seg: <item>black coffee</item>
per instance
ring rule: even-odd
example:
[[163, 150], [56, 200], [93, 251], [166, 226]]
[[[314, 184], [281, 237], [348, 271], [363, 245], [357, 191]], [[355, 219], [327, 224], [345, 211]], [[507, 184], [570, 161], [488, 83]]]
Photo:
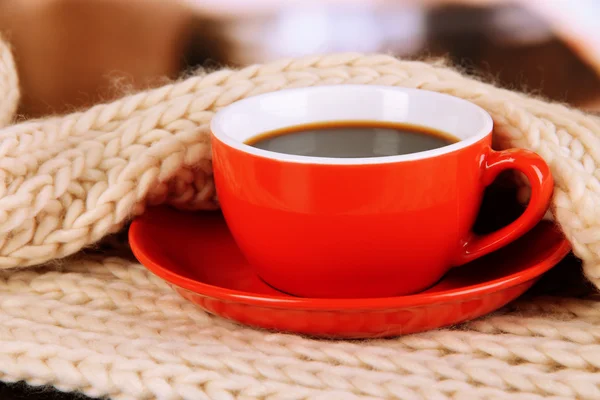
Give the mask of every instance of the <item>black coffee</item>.
[[268, 132], [256, 136], [246, 141], [248, 145], [258, 148], [275, 152], [295, 155], [319, 157], [350, 158], [392, 156], [420, 152], [438, 148], [457, 142], [458, 139], [446, 133], [423, 127], [399, 123], [381, 122], [373, 121], [353, 122], [335, 122], [306, 124]]

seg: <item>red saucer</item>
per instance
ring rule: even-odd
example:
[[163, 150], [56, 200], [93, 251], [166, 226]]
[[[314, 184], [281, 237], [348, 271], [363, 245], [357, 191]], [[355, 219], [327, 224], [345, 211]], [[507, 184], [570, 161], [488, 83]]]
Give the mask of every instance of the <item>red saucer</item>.
[[322, 299], [300, 298], [284, 294], [267, 285], [255, 274], [238, 249], [220, 213], [210, 212], [180, 212], [167, 207], [148, 208], [144, 215], [133, 222], [129, 232], [130, 243], [136, 257], [152, 272], [168, 282], [184, 297], [209, 312], [247, 325], [274, 330], [329, 337], [360, 338], [386, 337], [438, 328], [470, 320], [498, 309], [530, 288], [541, 275], [559, 262], [570, 251], [570, 245], [552, 223], [542, 222], [524, 237], [506, 248], [477, 261], [453, 270], [434, 286], [419, 294], [401, 297], [364, 299]]

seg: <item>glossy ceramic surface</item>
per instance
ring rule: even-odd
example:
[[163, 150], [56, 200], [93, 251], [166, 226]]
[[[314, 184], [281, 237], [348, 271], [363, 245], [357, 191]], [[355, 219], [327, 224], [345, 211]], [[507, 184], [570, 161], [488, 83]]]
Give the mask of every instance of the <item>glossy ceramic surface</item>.
[[[492, 117], [476, 105], [455, 97], [421, 90], [363, 85], [335, 86], [286, 90], [243, 99], [220, 111], [212, 121], [214, 178], [223, 214], [240, 249], [264, 281], [284, 292], [305, 297], [356, 297], [395, 296], [419, 292], [437, 281], [453, 266], [463, 264], [497, 249], [519, 237], [538, 223], [548, 206], [553, 186], [549, 168], [539, 156], [523, 150], [496, 152], [491, 150]], [[363, 158], [332, 158], [297, 156], [271, 152], [244, 145], [243, 141], [267, 130], [300, 124], [336, 120], [370, 120], [401, 122], [438, 129], [461, 139], [458, 143], [428, 151], [398, 156]], [[532, 189], [530, 205], [524, 214], [509, 226], [483, 237], [473, 236], [471, 229], [478, 213], [484, 190], [500, 172], [508, 169], [520, 170], [529, 179]]]
[[393, 336], [438, 328], [473, 319], [498, 309], [524, 292], [545, 272], [561, 260], [570, 250], [569, 244], [551, 223], [542, 222], [520, 239], [505, 248], [451, 271], [436, 284], [419, 294], [401, 297], [358, 299], [321, 299], [295, 297], [279, 292], [260, 279], [249, 265], [234, 241], [220, 213], [193, 213], [176, 211], [167, 207], [149, 208], [146, 213], [132, 223], [129, 233], [131, 246], [137, 258], [152, 272], [168, 282], [184, 297], [209, 312], [237, 322], [259, 328], [327, 337], [350, 338], [369, 338]]

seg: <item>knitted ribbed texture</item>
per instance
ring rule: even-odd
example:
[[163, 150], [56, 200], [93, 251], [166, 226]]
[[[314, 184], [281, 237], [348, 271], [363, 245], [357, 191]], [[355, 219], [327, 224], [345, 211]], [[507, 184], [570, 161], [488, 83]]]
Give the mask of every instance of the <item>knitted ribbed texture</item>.
[[[208, 126], [214, 111], [240, 98], [289, 87], [351, 83], [396, 85], [444, 92], [470, 100], [488, 110], [495, 120], [498, 147], [523, 147], [538, 152], [550, 164], [556, 183], [552, 212], [584, 264], [586, 276], [598, 285], [600, 281], [600, 190], [597, 167], [600, 162], [600, 121], [584, 113], [495, 87], [463, 76], [441, 65], [399, 60], [385, 55], [337, 54], [279, 61], [237, 70], [225, 69], [133, 95], [74, 114], [17, 124], [0, 130], [0, 264], [5, 270], [0, 273], [0, 380], [25, 380], [33, 384], [52, 384], [62, 390], [80, 390], [91, 396], [109, 395], [113, 399], [481, 399], [600, 399], [600, 305], [590, 300], [538, 299], [513, 305], [503, 313], [456, 328], [374, 342], [318, 341], [291, 335], [272, 334], [241, 327], [199, 311], [138, 264], [123, 258], [68, 257], [57, 267], [14, 269], [51, 261], [75, 253], [122, 228], [129, 218], [142, 212], [146, 204], [165, 203], [198, 210], [217, 207], [212, 183]], [[18, 80], [7, 46], [0, 44], [0, 124], [10, 123], [18, 97]]]
[[[216, 110], [244, 97], [284, 88], [314, 85], [353, 83], [395, 85], [443, 92], [467, 99], [485, 108], [494, 117], [497, 146], [502, 147], [521, 147], [536, 151], [550, 164], [556, 183], [553, 208], [557, 219], [580, 258], [584, 259], [588, 277], [598, 283], [600, 271], [600, 184], [598, 180], [600, 156], [600, 120], [562, 105], [548, 103], [471, 79], [447, 68], [421, 62], [401, 61], [386, 55], [335, 54], [324, 56], [282, 60], [264, 65], [253, 65], [240, 70], [224, 69], [210, 74], [200, 75], [156, 89], [125, 97], [112, 103], [99, 105], [83, 112], [10, 126], [0, 131], [0, 174], [3, 178], [0, 184], [0, 266], [5, 268], [37, 264], [74, 253], [122, 227], [127, 218], [142, 212], [145, 204], [168, 203], [184, 208], [203, 209], [215, 207], [210, 157], [209, 121]], [[6, 81], [12, 94], [15, 74], [8, 72]], [[8, 61], [0, 71], [9, 69], [13, 62], [5, 52], [2, 60]]]
[[91, 396], [110, 395], [110, 399], [212, 399], [310, 400], [367, 399], [458, 399], [473, 400], [600, 399], [600, 302], [551, 298], [513, 304], [502, 313], [467, 324], [459, 330], [442, 330], [371, 342], [310, 340], [298, 336], [269, 333], [238, 326], [200, 311], [139, 265], [121, 258], [88, 258], [70, 262], [59, 272], [48, 270], [0, 271], [0, 380], [24, 379], [33, 384], [53, 384], [63, 390], [80, 390]]

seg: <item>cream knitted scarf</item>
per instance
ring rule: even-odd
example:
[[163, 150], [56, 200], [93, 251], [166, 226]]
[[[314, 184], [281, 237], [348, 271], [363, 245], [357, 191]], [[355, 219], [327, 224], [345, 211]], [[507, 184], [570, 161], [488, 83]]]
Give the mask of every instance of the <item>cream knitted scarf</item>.
[[[488, 110], [495, 120], [497, 147], [524, 147], [538, 152], [551, 166], [556, 182], [552, 213], [584, 263], [585, 275], [596, 285], [600, 284], [600, 190], [597, 167], [600, 163], [600, 121], [592, 116], [473, 80], [441, 65], [400, 60], [384, 55], [338, 54], [285, 60], [196, 76], [73, 114], [10, 125], [18, 102], [18, 81], [10, 50], [0, 41], [0, 126], [0, 215], [0, 381], [20, 380], [117, 399], [421, 399], [483, 399], [600, 398], [600, 305], [590, 300], [536, 299], [514, 304], [500, 313], [456, 328], [373, 342], [318, 341], [290, 335], [267, 333], [239, 326], [201, 312], [130, 258], [86, 255], [82, 251], [120, 229], [148, 204], [165, 203], [196, 210], [217, 208], [212, 184], [208, 125], [213, 112], [237, 99], [283, 88], [327, 84], [360, 83], [415, 87], [452, 94], [469, 100]], [[60, 260], [47, 267], [19, 268]]]

